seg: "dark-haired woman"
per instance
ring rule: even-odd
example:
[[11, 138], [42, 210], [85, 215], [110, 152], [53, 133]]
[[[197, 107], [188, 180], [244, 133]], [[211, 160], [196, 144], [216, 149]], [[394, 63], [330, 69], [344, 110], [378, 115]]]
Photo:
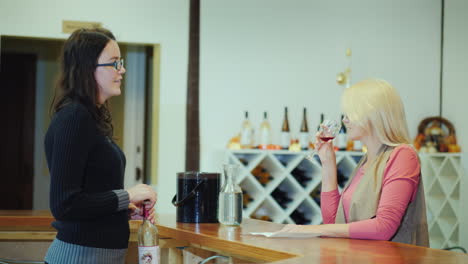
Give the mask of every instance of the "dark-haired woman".
[[[150, 186], [142, 184], [137, 185], [128, 189], [124, 189], [125, 155], [112, 139], [113, 128], [111, 115], [107, 106], [108, 99], [121, 93], [120, 86], [125, 70], [118, 45], [113, 34], [105, 29], [80, 29], [71, 34], [64, 44], [61, 60], [61, 69], [56, 93], [52, 107], [53, 117], [45, 138], [45, 151], [51, 178], [50, 197], [50, 209], [56, 220], [52, 225], [57, 229], [57, 236], [48, 250], [45, 260], [48, 264], [63, 263], [124, 263], [128, 244], [129, 232], [128, 215], [135, 215], [135, 209], [142, 206], [143, 201], [149, 200], [151, 209], [156, 201], [156, 193]], [[154, 218], [154, 209], [151, 210], [151, 222]]]

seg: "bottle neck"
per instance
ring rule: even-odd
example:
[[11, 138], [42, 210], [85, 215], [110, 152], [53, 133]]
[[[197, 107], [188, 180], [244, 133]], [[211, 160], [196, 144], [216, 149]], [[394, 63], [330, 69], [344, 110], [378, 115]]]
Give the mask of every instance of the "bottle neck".
[[148, 220], [149, 210], [145, 208], [147, 207], [143, 207], [143, 218], [146, 222], [147, 218]]

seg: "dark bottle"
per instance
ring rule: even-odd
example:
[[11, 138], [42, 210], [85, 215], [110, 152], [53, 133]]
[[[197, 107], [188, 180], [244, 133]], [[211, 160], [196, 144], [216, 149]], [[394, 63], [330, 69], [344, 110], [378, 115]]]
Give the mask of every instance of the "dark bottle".
[[317, 188], [312, 191], [310, 195], [313, 200], [320, 206], [321, 202], [321, 186], [318, 186]]
[[280, 145], [282, 149], [288, 149], [290, 144], [290, 131], [288, 117], [288, 112], [287, 107], [285, 107], [284, 112], [284, 117], [281, 132]]
[[309, 181], [313, 180], [312, 179], [311, 177], [307, 175], [307, 172], [299, 168], [294, 168], [291, 172], [292, 176], [296, 179], [301, 186], [306, 187]]
[[321, 113], [320, 118], [320, 122], [317, 128], [317, 132], [318, 131], [320, 130], [320, 126], [324, 121], [324, 115], [325, 114]]
[[244, 166], [248, 166], [248, 160], [244, 158], [239, 158], [239, 160]]
[[292, 200], [288, 195], [288, 193], [284, 191], [279, 188], [277, 188], [270, 194], [283, 209], [287, 208], [287, 206]]
[[294, 210], [290, 216], [291, 218], [296, 224], [301, 225], [310, 224], [311, 222], [311, 220], [306, 217], [303, 211], [298, 208], [299, 209]]
[[343, 115], [341, 115], [341, 127], [338, 135], [337, 136], [336, 145], [340, 151], [345, 151], [347, 147], [347, 131], [345, 126], [343, 122]]
[[252, 171], [252, 175], [259, 181], [262, 186], [267, 186], [265, 185], [273, 179], [273, 178], [269, 172], [263, 167], [261, 165], [257, 165]]
[[247, 208], [249, 203], [253, 201], [253, 198], [244, 190], [242, 190], [243, 196], [243, 209], [246, 209]]
[[300, 130], [300, 135], [299, 139], [300, 145], [302, 150], [307, 150], [309, 145], [309, 142], [310, 140], [308, 127], [307, 120], [306, 108], [304, 106], [303, 113], [303, 117]]
[[346, 177], [343, 173], [341, 169], [339, 167], [337, 170], [337, 180], [338, 184], [341, 188], [345, 188], [344, 187], [348, 179]]

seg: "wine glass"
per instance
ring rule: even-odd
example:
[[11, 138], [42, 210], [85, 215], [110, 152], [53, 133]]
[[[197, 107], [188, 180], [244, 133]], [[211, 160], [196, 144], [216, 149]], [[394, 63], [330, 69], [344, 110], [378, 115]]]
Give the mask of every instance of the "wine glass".
[[[319, 137], [322, 141], [327, 142], [334, 139], [338, 134], [341, 128], [341, 122], [338, 121], [333, 119], [328, 119], [323, 121], [319, 128]], [[317, 149], [314, 149], [310, 154], [306, 156], [307, 159], [312, 160], [314, 156], [318, 153]]]

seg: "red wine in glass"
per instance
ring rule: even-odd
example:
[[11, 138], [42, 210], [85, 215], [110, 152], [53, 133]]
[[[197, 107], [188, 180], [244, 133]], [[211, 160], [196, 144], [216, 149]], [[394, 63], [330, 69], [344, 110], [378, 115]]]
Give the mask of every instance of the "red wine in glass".
[[320, 137], [321, 140], [325, 142], [327, 142], [334, 139], [334, 137]]

